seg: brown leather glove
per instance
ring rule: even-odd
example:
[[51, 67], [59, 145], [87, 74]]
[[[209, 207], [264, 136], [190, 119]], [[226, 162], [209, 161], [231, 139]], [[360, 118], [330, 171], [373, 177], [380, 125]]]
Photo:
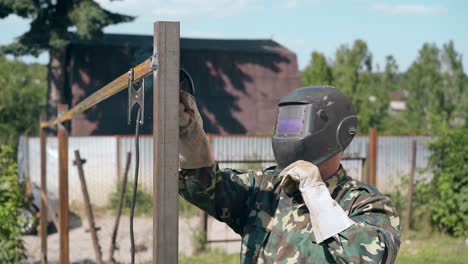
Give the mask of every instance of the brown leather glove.
[[185, 169], [193, 169], [212, 166], [215, 162], [210, 150], [207, 137], [203, 129], [203, 122], [200, 114], [197, 108], [195, 100], [193, 96], [183, 91], [180, 91], [179, 114], [179, 154], [180, 168]]

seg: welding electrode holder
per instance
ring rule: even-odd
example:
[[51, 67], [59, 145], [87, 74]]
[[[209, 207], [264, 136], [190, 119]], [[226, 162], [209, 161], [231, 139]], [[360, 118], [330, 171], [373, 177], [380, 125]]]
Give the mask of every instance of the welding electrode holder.
[[141, 83], [138, 88], [138, 85], [134, 83], [134, 73], [133, 68], [129, 70], [128, 75], [128, 125], [130, 125], [131, 121], [131, 113], [133, 108], [135, 104], [138, 104], [140, 108], [141, 113], [139, 123], [141, 125], [143, 125], [144, 121], [144, 105], [145, 83], [145, 78], [141, 79]]

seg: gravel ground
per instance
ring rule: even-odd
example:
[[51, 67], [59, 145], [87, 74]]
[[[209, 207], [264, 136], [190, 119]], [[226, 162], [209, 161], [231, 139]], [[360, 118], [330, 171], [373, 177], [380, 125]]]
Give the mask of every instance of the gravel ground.
[[[92, 263], [95, 256], [90, 233], [85, 231], [88, 229], [86, 219], [81, 220], [85, 224], [70, 230], [69, 238], [70, 240], [70, 260], [74, 263]], [[135, 259], [137, 263], [146, 263], [152, 259], [152, 218], [148, 217], [137, 217], [134, 219], [135, 237], [137, 251]], [[114, 253], [114, 258], [121, 263], [130, 263], [130, 247], [129, 216], [123, 216], [120, 221], [119, 230], [117, 238], [117, 244], [119, 248]], [[197, 228], [199, 219], [197, 217], [188, 219], [179, 219], [179, 253], [188, 256], [192, 255], [193, 251], [192, 239], [193, 231]], [[98, 234], [104, 261], [109, 260], [109, 249], [112, 230], [116, 216], [104, 216], [96, 220], [96, 226], [100, 227]], [[208, 227], [209, 231], [208, 235], [208, 239], [235, 239], [240, 237], [230, 230], [226, 225], [209, 217]], [[37, 263], [39, 260], [40, 248], [40, 238], [37, 236], [24, 236], [25, 245], [27, 249], [27, 259], [26, 263]], [[59, 238], [58, 233], [48, 235], [48, 255], [49, 263], [57, 263], [59, 255], [58, 249], [59, 243]], [[231, 242], [227, 243], [211, 243], [209, 247], [222, 249], [229, 253], [239, 252], [240, 248], [240, 242]]]

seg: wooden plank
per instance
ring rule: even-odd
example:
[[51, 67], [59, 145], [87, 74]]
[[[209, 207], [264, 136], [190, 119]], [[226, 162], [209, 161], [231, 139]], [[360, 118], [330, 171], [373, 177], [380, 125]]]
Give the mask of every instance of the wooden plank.
[[[41, 127], [51, 127], [56, 125], [60, 122], [64, 122], [70, 119], [77, 114], [81, 113], [102, 101], [110, 97], [128, 87], [128, 73], [125, 73], [120, 76], [95, 92], [79, 103], [71, 109], [67, 111], [62, 115], [58, 115], [58, 118], [47, 122], [41, 122]], [[152, 74], [152, 58], [149, 58], [134, 68], [134, 82], [137, 82], [147, 76]]]
[[[69, 214], [68, 216], [69, 208], [68, 179], [68, 132], [62, 123], [58, 123], [58, 160], [59, 184], [58, 182], [59, 190], [59, 218], [58, 216], [59, 224], [59, 259], [59, 263], [64, 264], [69, 264]], [[59, 117], [68, 111], [68, 106], [64, 104], [59, 104], [57, 107], [57, 112]]]
[[82, 160], [78, 149], [74, 151], [75, 157], [74, 165], [76, 165], [78, 170], [78, 174], [83, 195], [87, 218], [93, 244], [93, 248], [95, 253], [96, 259], [96, 264], [103, 264], [101, 250], [98, 239], [97, 232], [94, 219], [94, 215], [92, 210], [92, 206], [90, 200], [85, 177], [83, 167], [85, 160]]
[[154, 50], [159, 56], [159, 68], [153, 75], [154, 90], [153, 95], [153, 134], [154, 144], [153, 177], [153, 263], [164, 264], [178, 263], [178, 168], [179, 164], [178, 151], [178, 139], [179, 129], [178, 125], [179, 113], [179, 87], [180, 41], [180, 27], [179, 22], [155, 22], [154, 27]]
[[412, 154], [411, 165], [411, 169], [409, 177], [409, 181], [407, 199], [407, 209], [404, 229], [406, 230], [410, 230], [411, 229], [412, 209], [413, 198], [414, 182], [414, 177], [416, 165], [417, 151], [417, 145], [416, 140], [413, 140], [412, 145]]
[[[41, 247], [41, 264], [47, 264], [47, 228], [48, 224], [47, 217], [48, 208], [47, 193], [46, 161], [46, 152], [47, 136], [46, 132], [44, 128], [40, 128], [40, 170], [41, 192], [40, 219], [40, 228], [39, 233], [40, 231]], [[40, 118], [40, 122], [45, 121], [46, 117], [43, 113]]]
[[368, 179], [368, 183], [372, 185], [376, 186], [376, 181], [377, 161], [377, 131], [375, 128], [371, 128], [369, 132], [369, 136], [368, 165], [369, 170]]

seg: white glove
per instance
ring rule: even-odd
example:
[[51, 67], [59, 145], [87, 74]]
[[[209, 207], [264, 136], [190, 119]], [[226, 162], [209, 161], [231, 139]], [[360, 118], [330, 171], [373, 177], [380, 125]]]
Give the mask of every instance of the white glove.
[[283, 189], [287, 194], [291, 194], [298, 188], [309, 211], [312, 226], [312, 230], [318, 244], [329, 238], [349, 228], [354, 222], [348, 217], [346, 213], [331, 196], [328, 189], [323, 181], [317, 166], [307, 161], [299, 160], [286, 167], [278, 176], [282, 177], [281, 185]]
[[180, 168], [187, 169], [193, 169], [212, 166], [215, 162], [211, 154], [207, 137], [203, 129], [203, 122], [196, 105], [194, 97], [184, 91], [180, 91], [179, 114], [179, 154]]

